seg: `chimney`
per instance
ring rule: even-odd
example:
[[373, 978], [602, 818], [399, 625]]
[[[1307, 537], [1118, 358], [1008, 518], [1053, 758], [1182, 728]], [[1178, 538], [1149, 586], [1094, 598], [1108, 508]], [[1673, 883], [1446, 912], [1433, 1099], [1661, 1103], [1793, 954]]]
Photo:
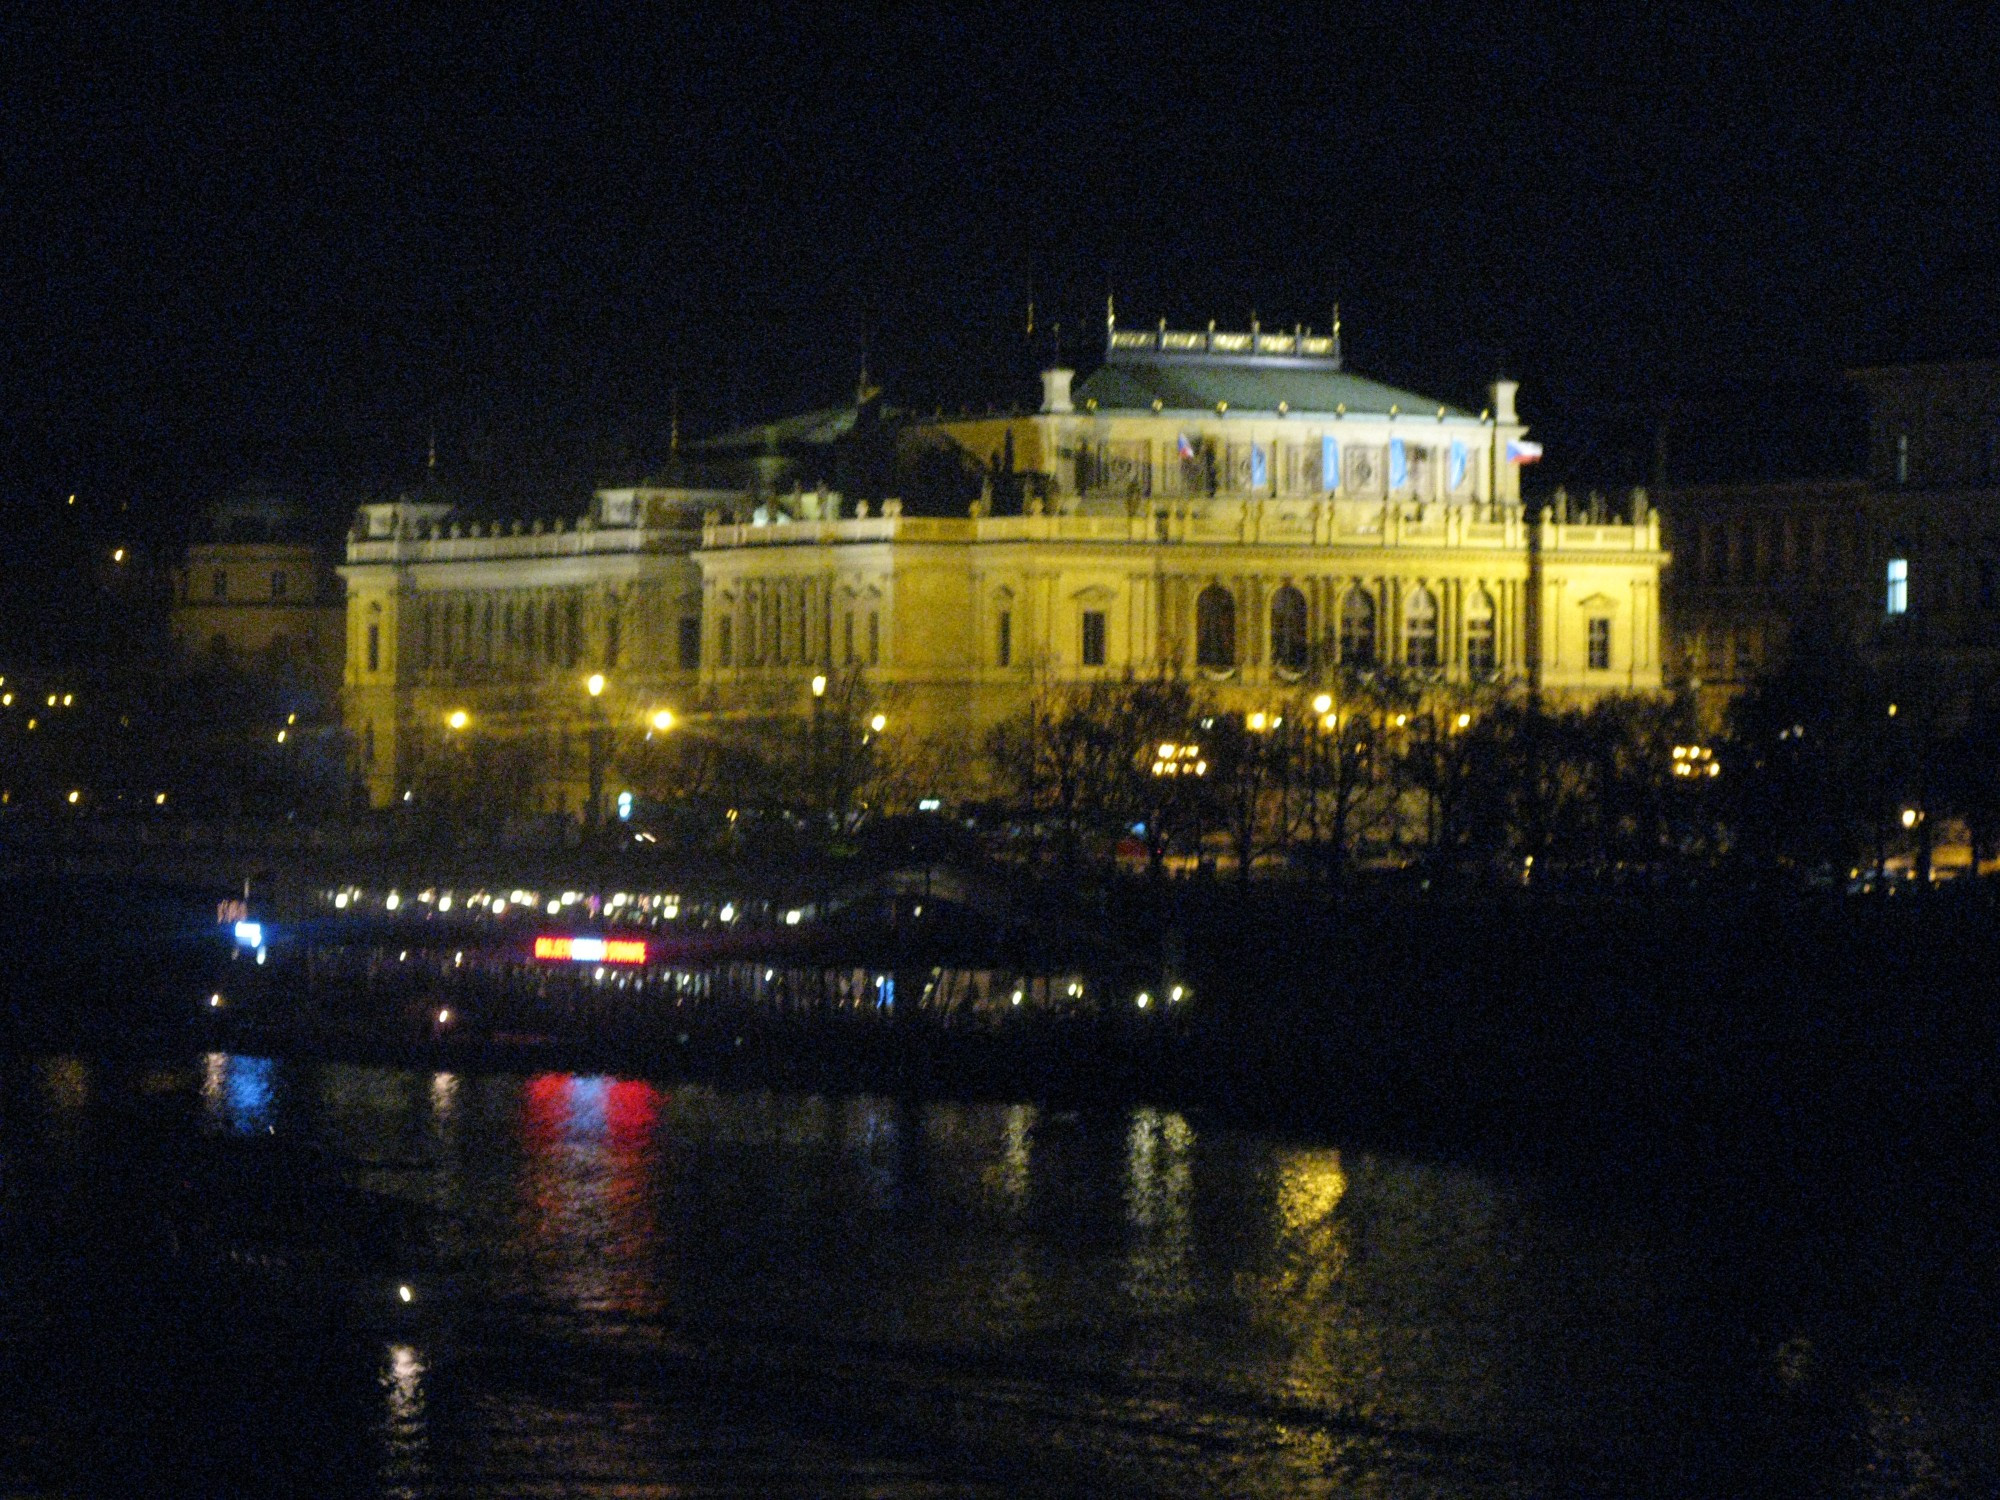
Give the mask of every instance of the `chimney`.
[[1040, 411], [1045, 414], [1068, 414], [1075, 410], [1070, 389], [1075, 371], [1061, 367], [1042, 370], [1043, 396]]
[[1497, 379], [1490, 388], [1492, 407], [1497, 424], [1512, 424], [1517, 422], [1516, 397], [1520, 382], [1508, 379]]

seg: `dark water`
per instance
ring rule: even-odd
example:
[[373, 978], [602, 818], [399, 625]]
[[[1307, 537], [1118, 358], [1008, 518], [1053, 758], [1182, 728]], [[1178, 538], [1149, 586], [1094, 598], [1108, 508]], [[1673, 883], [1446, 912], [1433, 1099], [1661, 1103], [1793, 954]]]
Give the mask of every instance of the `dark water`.
[[[14, 1060], [6, 1100], [6, 1406], [0, 1492], [435, 1495], [1651, 1495], [1712, 1494], [1973, 1495], [1997, 1492], [1991, 1275], [1977, 1234], [1946, 1243], [1910, 1227], [1927, 1194], [1859, 1198], [1828, 1221], [1730, 1197], [1726, 1159], [1652, 1194], [1248, 1134], [1150, 1107], [1068, 1115], [1030, 1107], [784, 1095], [567, 1075], [474, 1077], [211, 1054], [164, 1073], [57, 1056]], [[79, 1246], [44, 1223], [142, 1131], [176, 1129], [126, 1107], [127, 1096], [170, 1099], [181, 1082], [202, 1129], [313, 1140], [352, 1162], [352, 1179], [429, 1209], [421, 1305], [406, 1320], [303, 1332], [243, 1295], [155, 1319], [146, 1298], [82, 1292], [63, 1269]]]

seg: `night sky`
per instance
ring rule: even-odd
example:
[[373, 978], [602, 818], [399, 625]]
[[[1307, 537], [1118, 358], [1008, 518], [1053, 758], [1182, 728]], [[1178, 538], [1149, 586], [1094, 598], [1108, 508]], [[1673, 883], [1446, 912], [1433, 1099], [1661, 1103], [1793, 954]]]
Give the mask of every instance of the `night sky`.
[[[918, 408], [1027, 398], [1052, 323], [1086, 369], [1099, 350], [1106, 288], [1129, 324], [1323, 324], [1338, 298], [1354, 368], [1476, 409], [1500, 366], [1524, 382], [1523, 411], [1549, 447], [1542, 483], [1643, 480], [1664, 397], [1747, 375], [1792, 375], [1983, 334], [1954, 311], [1965, 287], [1993, 299], [2000, 134], [1992, 33], [1879, 7], [1805, 25], [1751, 12], [1511, 21], [1501, 9], [1292, 7], [1325, 23], [1259, 22], [1242, 6], [1187, 12], [1071, 6], [1005, 25], [915, 12], [893, 26], [804, 18], [739, 26], [698, 10], [599, 7], [587, 23], [555, 10], [498, 20], [417, 4], [349, 19], [68, 5], [11, 17], [1, 41], [6, 475], [17, 520], [71, 492], [164, 538], [214, 496], [254, 483], [321, 496], [328, 507], [416, 473], [433, 428], [446, 472], [509, 505], [551, 507], [663, 457], [675, 387], [689, 435], [848, 397], [865, 354], [894, 401]], [[1031, 284], [1044, 333], [1031, 351], [1019, 331]]]

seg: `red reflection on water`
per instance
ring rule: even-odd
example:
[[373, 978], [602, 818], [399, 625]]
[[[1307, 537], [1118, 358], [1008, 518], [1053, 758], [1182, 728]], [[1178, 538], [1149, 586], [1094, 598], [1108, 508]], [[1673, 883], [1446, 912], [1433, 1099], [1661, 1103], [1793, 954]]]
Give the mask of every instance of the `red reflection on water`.
[[547, 1073], [530, 1077], [525, 1086], [523, 1100], [523, 1134], [530, 1149], [551, 1146], [561, 1138], [569, 1117], [572, 1075]]
[[609, 1130], [611, 1151], [620, 1156], [627, 1156], [644, 1150], [658, 1117], [661, 1095], [651, 1084], [638, 1080], [620, 1080], [610, 1084], [605, 1102], [605, 1115]]
[[645, 1081], [551, 1073], [528, 1078], [521, 1093], [522, 1187], [526, 1226], [545, 1286], [586, 1305], [646, 1314], [658, 1310], [660, 1298], [655, 1264], [659, 1248], [653, 1139], [665, 1096]]

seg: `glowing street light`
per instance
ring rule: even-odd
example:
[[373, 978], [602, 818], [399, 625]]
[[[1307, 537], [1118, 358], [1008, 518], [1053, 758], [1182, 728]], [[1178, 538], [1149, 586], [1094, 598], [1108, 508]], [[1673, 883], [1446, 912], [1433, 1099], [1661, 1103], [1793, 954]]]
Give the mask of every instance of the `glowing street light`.
[[810, 684], [812, 696], [817, 699], [824, 696], [828, 683], [826, 674], [814, 674]]
[[1903, 827], [1907, 829], [1913, 828], [1918, 822], [1922, 816], [1919, 810], [1914, 808], [1904, 808], [1901, 812], [1900, 819]]
[[885, 714], [877, 713], [870, 719], [870, 729], [876, 733], [881, 733], [886, 727], [887, 720]]
[[446, 721], [448, 727], [454, 731], [462, 731], [467, 728], [470, 722], [470, 714], [465, 710], [461, 708], [451, 711], [448, 715]]
[[1333, 702], [1332, 696], [1327, 693], [1319, 693], [1312, 701], [1312, 707], [1315, 714], [1326, 715], [1332, 710]]
[[585, 687], [592, 698], [600, 697], [605, 690], [606, 680], [602, 673], [593, 673], [586, 680]]
[[675, 717], [671, 710], [663, 708], [656, 711], [651, 717], [651, 725], [656, 731], [665, 732], [671, 730], [675, 722]]

